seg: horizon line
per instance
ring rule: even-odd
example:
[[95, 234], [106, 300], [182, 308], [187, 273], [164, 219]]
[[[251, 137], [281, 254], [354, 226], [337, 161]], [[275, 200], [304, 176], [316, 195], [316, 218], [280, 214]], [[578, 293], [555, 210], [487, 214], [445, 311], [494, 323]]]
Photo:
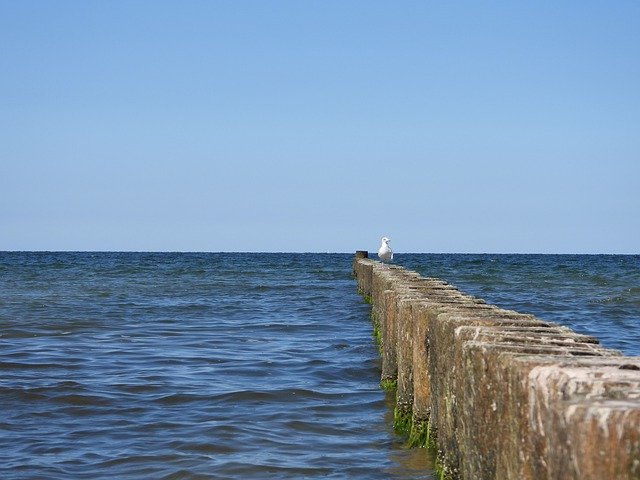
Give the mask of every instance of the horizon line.
[[[267, 250], [263, 251], [257, 250], [236, 251], [226, 250], [138, 250], [134, 249], [130, 250], [84, 250], [70, 249], [54, 250], [42, 249], [32, 250], [11, 249], [7, 250], [0, 250], [0, 253], [145, 253], [152, 254], [150, 253], [211, 254], [334, 254], [355, 255], [356, 249], [352, 252], [338, 251], [276, 251]], [[394, 252], [394, 256], [413, 255], [610, 255], [633, 256], [640, 255], [640, 253], [598, 252], [494, 252], [489, 251], [467, 252], [448, 252], [444, 251], [422, 252]], [[376, 251], [361, 250], [373, 255], [368, 258], [376, 259]]]

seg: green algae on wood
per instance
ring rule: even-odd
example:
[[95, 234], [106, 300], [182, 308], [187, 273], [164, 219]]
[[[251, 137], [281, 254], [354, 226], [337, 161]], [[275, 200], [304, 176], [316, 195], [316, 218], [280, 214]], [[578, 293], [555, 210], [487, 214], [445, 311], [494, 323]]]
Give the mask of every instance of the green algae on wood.
[[380, 387], [385, 391], [392, 392], [397, 390], [397, 380], [394, 378], [385, 378], [380, 381]]
[[412, 423], [413, 418], [411, 408], [407, 408], [406, 406], [396, 404], [394, 411], [394, 430], [398, 433], [410, 434]]
[[408, 448], [425, 448], [429, 447], [431, 439], [430, 434], [429, 421], [427, 420], [413, 418], [412, 421], [407, 444]]

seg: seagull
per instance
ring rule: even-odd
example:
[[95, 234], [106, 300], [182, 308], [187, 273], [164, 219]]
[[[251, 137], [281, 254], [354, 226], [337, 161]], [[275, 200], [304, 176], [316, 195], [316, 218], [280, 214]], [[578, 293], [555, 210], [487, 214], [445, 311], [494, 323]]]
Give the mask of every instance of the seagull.
[[381, 260], [386, 262], [393, 260], [393, 252], [389, 245], [389, 239], [383, 236], [381, 246], [378, 251], [378, 255]]

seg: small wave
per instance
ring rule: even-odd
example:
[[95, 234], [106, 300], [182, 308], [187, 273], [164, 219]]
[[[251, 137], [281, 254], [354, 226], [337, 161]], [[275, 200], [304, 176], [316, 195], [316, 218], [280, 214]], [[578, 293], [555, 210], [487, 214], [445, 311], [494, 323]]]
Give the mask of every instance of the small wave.
[[110, 407], [114, 405], [114, 401], [108, 397], [86, 394], [66, 394], [62, 395], [58, 395], [51, 398], [52, 401], [57, 404], [66, 405], [77, 407]]
[[237, 450], [233, 446], [226, 442], [206, 443], [201, 443], [189, 442], [187, 443], [182, 443], [173, 445], [177, 450], [190, 453], [193, 452], [200, 454], [208, 455], [229, 454]]
[[165, 405], [179, 405], [208, 401], [212, 398], [210, 396], [204, 395], [184, 393], [172, 393], [174, 394], [164, 395], [159, 397], [152, 401]]
[[590, 301], [589, 304], [614, 304], [621, 303], [625, 301], [625, 299], [624, 295], [614, 295], [616, 296], [612, 296], [601, 298], [595, 299]]
[[81, 368], [71, 362], [57, 363], [29, 362], [22, 362], [0, 361], [0, 370], [14, 371], [15, 370], [48, 370], [64, 368], [65, 369], [76, 370]]
[[0, 386], [0, 398], [4, 399], [5, 403], [10, 401], [25, 402], [25, 403], [42, 401], [47, 399], [48, 395], [39, 389], [33, 389], [17, 387], [10, 387]]
[[[217, 469], [217, 473], [223, 475], [223, 478], [292, 478], [294, 479], [314, 477], [321, 478], [329, 476], [333, 472], [331, 468], [318, 466], [306, 467], [302, 465], [295, 465], [277, 464], [273, 461], [259, 461], [260, 455], [253, 455], [253, 459], [240, 462], [226, 462], [224, 466]], [[282, 463], [286, 462], [284, 459]], [[287, 460], [292, 463], [291, 460]]]
[[161, 477], [160, 476], [161, 480], [183, 480], [187, 479], [192, 480], [211, 480], [211, 476], [207, 474], [199, 474], [191, 470], [185, 469], [181, 469], [179, 470]]
[[139, 465], [157, 465], [165, 462], [169, 463], [176, 460], [177, 455], [153, 455], [136, 454], [132, 455], [125, 455], [103, 461], [94, 465], [98, 470], [109, 469], [116, 467], [120, 467], [134, 464]]
[[234, 404], [247, 403], [297, 403], [311, 401], [316, 401], [329, 402], [341, 397], [342, 394], [336, 393], [330, 393], [314, 390], [295, 388], [287, 388], [278, 390], [244, 390], [225, 393], [213, 396], [210, 400], [218, 402]]
[[588, 303], [592, 304], [620, 304], [625, 303], [636, 304], [640, 304], [640, 287], [633, 287], [624, 290], [616, 294], [599, 298], [595, 298]]

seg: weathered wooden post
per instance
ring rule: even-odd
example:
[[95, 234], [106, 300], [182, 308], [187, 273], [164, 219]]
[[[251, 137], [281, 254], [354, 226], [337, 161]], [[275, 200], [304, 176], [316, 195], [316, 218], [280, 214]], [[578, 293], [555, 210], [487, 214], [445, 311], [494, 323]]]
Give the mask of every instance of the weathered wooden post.
[[365, 258], [368, 258], [368, 251], [363, 250], [359, 250], [355, 252], [355, 256], [353, 262], [353, 270], [354, 276], [356, 273], [356, 267], [358, 260]]

